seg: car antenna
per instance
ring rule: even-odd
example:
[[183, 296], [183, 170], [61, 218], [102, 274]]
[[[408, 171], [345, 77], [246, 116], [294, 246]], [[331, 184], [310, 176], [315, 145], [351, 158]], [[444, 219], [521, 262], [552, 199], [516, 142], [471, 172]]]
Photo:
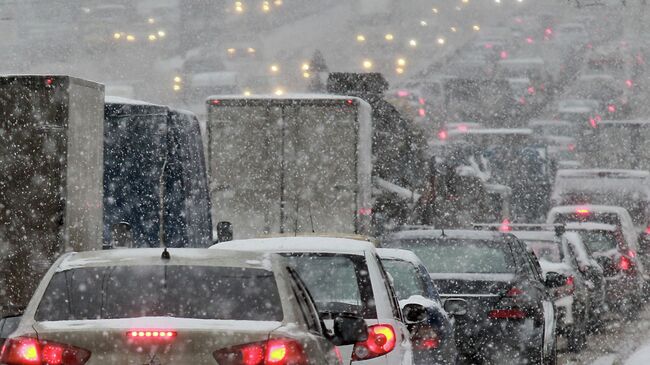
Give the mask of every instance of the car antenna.
[[167, 247], [165, 247], [164, 250], [161, 255], [161, 259], [166, 260], [170, 260], [171, 258], [169, 251], [168, 252]]
[[309, 215], [311, 227], [312, 233], [315, 233], [313, 217], [311, 209], [311, 204], [309, 204], [308, 207], [309, 211]]

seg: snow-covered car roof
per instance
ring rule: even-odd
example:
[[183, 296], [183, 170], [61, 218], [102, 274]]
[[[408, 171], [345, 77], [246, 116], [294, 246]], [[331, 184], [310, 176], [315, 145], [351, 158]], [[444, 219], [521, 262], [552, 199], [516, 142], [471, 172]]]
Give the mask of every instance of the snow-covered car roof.
[[562, 120], [531, 120], [528, 124], [529, 127], [536, 127], [541, 126], [539, 127], [548, 126], [572, 126], [575, 124], [568, 121]]
[[509, 65], [518, 65], [527, 64], [542, 65], [546, 62], [541, 58], [510, 58], [512, 59], [499, 60], [498, 63], [502, 65], [508, 66]]
[[559, 214], [574, 213], [580, 209], [587, 209], [591, 212], [600, 213], [616, 213], [621, 214], [623, 213], [627, 215], [628, 213], [626, 209], [622, 207], [617, 206], [599, 205], [592, 205], [588, 204], [586, 205], [574, 205], [556, 206], [551, 209], [549, 213], [549, 217], [552, 214]]
[[349, 238], [326, 237], [314, 236], [293, 236], [289, 237], [279, 237], [236, 240], [215, 244], [209, 249], [220, 249], [251, 251], [280, 252], [303, 252], [326, 253], [333, 253], [353, 255], [365, 255], [366, 252], [375, 252], [375, 247], [372, 243]]
[[388, 248], [378, 248], [377, 252], [380, 258], [383, 259], [406, 261], [416, 266], [420, 266], [423, 265], [421, 261], [417, 255], [413, 252], [408, 250]]
[[611, 231], [616, 231], [616, 226], [614, 225], [600, 223], [590, 222], [572, 222], [570, 223], [566, 223], [565, 226], [567, 230], [590, 230]]
[[615, 77], [613, 75], [609, 74], [585, 74], [580, 76], [579, 75], [578, 81], [615, 81]]
[[408, 239], [437, 239], [442, 238], [476, 240], [500, 240], [506, 237], [504, 233], [493, 231], [467, 230], [434, 230], [425, 229], [421, 230], [413, 230], [396, 232], [389, 235], [387, 237], [384, 241]]
[[57, 270], [62, 271], [77, 268], [87, 267], [157, 265], [164, 263], [171, 265], [192, 265], [223, 266], [257, 268], [271, 270], [270, 261], [273, 255], [249, 252], [239, 252], [231, 250], [210, 250], [203, 248], [168, 248], [169, 259], [162, 259], [163, 248], [130, 248], [128, 249], [119, 249], [77, 252], [66, 254], [58, 265]]
[[556, 241], [558, 238], [554, 231], [543, 230], [531, 231], [522, 230], [520, 231], [513, 231], [509, 232], [518, 238], [525, 241], [531, 240], [544, 241]]
[[205, 100], [209, 102], [213, 100], [248, 100], [252, 101], [281, 100], [291, 101], [295, 100], [354, 100], [364, 102], [363, 99], [351, 96], [327, 94], [311, 94], [307, 93], [303, 94], [299, 93], [291, 94], [276, 95], [272, 94], [252, 95], [248, 96], [242, 95], [211, 95]]
[[561, 113], [589, 113], [593, 111], [593, 108], [587, 107], [572, 106], [570, 107], [558, 107], [558, 112]]
[[593, 178], [630, 178], [641, 179], [650, 178], [650, 172], [642, 170], [609, 169], [562, 169], [557, 171], [557, 177], [570, 177]]
[[108, 104], [123, 104], [127, 105], [150, 106], [155, 106], [164, 107], [161, 105], [155, 104], [139, 100], [126, 98], [117, 96], [106, 95], [105, 98], [105, 103]]
[[454, 130], [450, 130], [449, 133], [450, 136], [455, 135], [532, 135], [533, 131], [528, 128], [481, 128], [479, 129], [471, 129], [464, 131]]
[[599, 122], [599, 125], [603, 126], [608, 125], [646, 125], [650, 124], [650, 120], [606, 120]]

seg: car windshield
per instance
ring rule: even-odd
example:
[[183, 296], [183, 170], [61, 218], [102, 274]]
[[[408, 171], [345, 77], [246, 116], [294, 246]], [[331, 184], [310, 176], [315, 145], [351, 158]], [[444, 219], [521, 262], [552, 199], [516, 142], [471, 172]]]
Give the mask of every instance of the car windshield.
[[357, 255], [299, 254], [287, 254], [291, 265], [297, 272], [309, 290], [315, 302], [319, 312], [350, 312], [362, 315], [366, 318], [376, 318], [376, 312], [373, 293], [367, 265], [364, 257]]
[[615, 233], [611, 231], [589, 230], [580, 230], [579, 233], [583, 242], [588, 248], [592, 252], [602, 252], [611, 250], [616, 249], [618, 245]]
[[564, 256], [560, 246], [559, 242], [550, 241], [532, 240], [526, 240], [525, 242], [528, 248], [532, 250], [535, 255], [538, 259], [550, 262], [559, 263], [563, 261]]
[[430, 273], [515, 273], [515, 268], [513, 255], [508, 243], [478, 240], [450, 239], [419, 239], [417, 240], [399, 240], [386, 243], [386, 247], [411, 250], [420, 258]]
[[602, 224], [621, 225], [620, 217], [615, 213], [607, 213], [580, 211], [582, 212], [570, 213], [562, 213], [555, 215], [553, 223], [585, 222], [604, 223]]
[[280, 297], [274, 274], [268, 270], [232, 267], [154, 265], [140, 266], [114, 266], [79, 268], [58, 272], [52, 278], [39, 304], [35, 317], [37, 321], [91, 320], [159, 316], [186, 318], [227, 320], [280, 321], [284, 318]]
[[393, 285], [397, 296], [399, 300], [407, 299], [415, 295], [426, 297], [430, 296], [425, 291], [424, 284], [416, 266], [409, 262], [395, 259], [382, 259], [382, 263], [384, 267], [393, 280]]

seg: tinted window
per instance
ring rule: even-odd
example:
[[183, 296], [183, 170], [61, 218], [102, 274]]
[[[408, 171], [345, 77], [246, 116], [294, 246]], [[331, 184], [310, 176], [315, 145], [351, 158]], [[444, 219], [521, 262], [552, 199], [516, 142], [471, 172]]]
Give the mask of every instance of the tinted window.
[[320, 254], [301, 254], [299, 255], [289, 255], [290, 264], [297, 272], [309, 290], [315, 302], [319, 312], [352, 312], [362, 315], [366, 318], [376, 318], [376, 312], [371, 284], [365, 259], [361, 256], [351, 256]]
[[579, 232], [583, 242], [588, 248], [591, 252], [598, 252], [611, 250], [617, 248], [617, 241], [614, 232], [604, 231], [592, 231], [584, 230]]
[[511, 249], [507, 243], [499, 242], [475, 240], [443, 239], [438, 240], [430, 239], [404, 240], [386, 244], [385, 247], [400, 248], [411, 250], [421, 259], [430, 273], [515, 273], [515, 267]]
[[36, 321], [48, 321], [129, 318], [147, 316], [164, 316], [186, 318], [235, 320], [266, 320], [281, 321], [283, 317], [281, 302], [273, 273], [265, 270], [229, 267], [183, 266], [124, 266], [81, 268], [56, 273], [49, 284], [36, 313]]
[[419, 296], [427, 297], [422, 280], [419, 275], [417, 268], [410, 263], [405, 261], [395, 260], [388, 260], [384, 259], [382, 262], [386, 270], [391, 276], [393, 279], [393, 286], [398, 299], [400, 300], [407, 299], [414, 295], [421, 295]]

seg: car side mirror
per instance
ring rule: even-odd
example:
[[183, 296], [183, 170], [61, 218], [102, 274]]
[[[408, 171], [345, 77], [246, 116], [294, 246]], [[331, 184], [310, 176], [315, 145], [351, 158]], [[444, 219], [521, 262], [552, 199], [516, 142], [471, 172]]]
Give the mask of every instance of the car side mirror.
[[134, 241], [133, 237], [132, 228], [128, 222], [122, 221], [123, 222], [116, 223], [111, 226], [111, 234], [110, 243], [108, 246], [104, 245], [102, 249], [108, 249], [121, 247], [124, 248], [130, 248], [134, 247]]
[[406, 323], [407, 324], [415, 324], [423, 322], [427, 319], [427, 309], [423, 305], [415, 303], [405, 304], [402, 310]]
[[463, 316], [467, 314], [467, 302], [462, 299], [457, 299], [452, 298], [445, 300], [443, 307], [448, 314], [454, 316]]
[[557, 288], [566, 285], [567, 277], [564, 275], [554, 272], [549, 272], [546, 274], [545, 285], [548, 288]]
[[350, 313], [340, 313], [335, 317], [333, 329], [334, 335], [329, 339], [334, 345], [339, 346], [351, 345], [360, 342], [366, 341], [368, 337], [368, 327], [362, 316]]

